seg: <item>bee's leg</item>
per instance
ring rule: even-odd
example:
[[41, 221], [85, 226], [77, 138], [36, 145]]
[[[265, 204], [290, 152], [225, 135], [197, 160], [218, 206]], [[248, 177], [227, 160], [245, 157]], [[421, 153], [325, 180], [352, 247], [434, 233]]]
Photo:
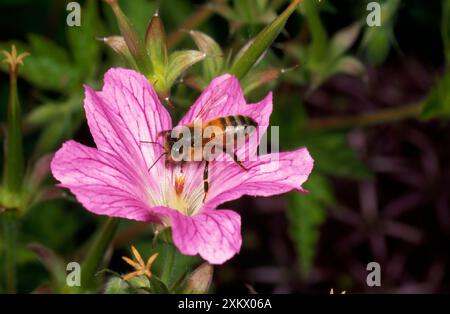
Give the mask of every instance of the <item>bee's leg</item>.
[[209, 189], [209, 161], [206, 160], [205, 163], [204, 171], [203, 175], [204, 191], [203, 203], [204, 203]]
[[224, 151], [223, 149], [224, 153], [228, 154], [233, 158], [234, 162], [240, 166], [243, 170], [248, 171], [249, 169], [244, 166], [242, 162], [242, 161], [239, 160], [237, 156], [235, 151], [234, 151], [231, 153], [227, 152], [225, 148]]

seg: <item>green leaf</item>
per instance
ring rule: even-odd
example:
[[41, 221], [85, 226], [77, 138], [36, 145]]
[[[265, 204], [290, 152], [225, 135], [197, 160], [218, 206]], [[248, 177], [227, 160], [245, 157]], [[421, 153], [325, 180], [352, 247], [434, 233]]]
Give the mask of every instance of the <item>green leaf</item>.
[[205, 81], [208, 82], [219, 74], [222, 70], [224, 63], [224, 57], [223, 52], [220, 46], [214, 39], [207, 35], [201, 32], [197, 31], [191, 30], [190, 35], [199, 49], [201, 51], [207, 55], [207, 58], [202, 62], [203, 68], [203, 76]]
[[82, 72], [84, 77], [91, 77], [95, 72], [100, 56], [100, 44], [95, 38], [102, 34], [103, 25], [98, 14], [98, 10], [97, 1], [93, 0], [88, 0], [85, 4], [82, 10], [81, 22], [81, 26], [77, 27], [67, 27], [67, 35], [72, 55], [78, 67]]
[[123, 280], [119, 277], [112, 277], [110, 278], [109, 278], [106, 284], [104, 292], [106, 294], [128, 294], [132, 292], [132, 291], [128, 283]]
[[271, 68], [272, 69], [258, 70], [259, 71], [254, 70], [250, 71], [246, 77], [242, 80], [241, 85], [243, 89], [245, 95], [249, 94], [252, 91], [262, 86], [262, 85], [270, 83], [276, 81], [285, 70], [281, 69]]
[[353, 149], [347, 144], [345, 134], [337, 133], [327, 133], [323, 134], [312, 134], [306, 137], [304, 144], [309, 150], [316, 161], [315, 168], [327, 174], [336, 176], [360, 179], [370, 177], [371, 174], [367, 167], [361, 161]]
[[36, 254], [36, 255], [41, 262], [45, 267], [50, 274], [52, 281], [52, 285], [55, 291], [59, 291], [66, 286], [66, 268], [64, 260], [59, 256], [55, 254], [52, 250], [45, 246], [39, 243], [32, 243], [27, 246]]
[[290, 4], [283, 12], [259, 33], [254, 39], [252, 43], [244, 53], [234, 60], [230, 72], [239, 79], [243, 78], [263, 54], [269, 47], [283, 29], [286, 22], [289, 17], [295, 10], [301, 0], [293, 0]]
[[[196, 63], [206, 58], [206, 54], [200, 51], [194, 50], [184, 50], [182, 51], [176, 51], [171, 54], [169, 60], [169, 64], [166, 75], [165, 88], [168, 91], [175, 81], [183, 72]], [[158, 89], [158, 84], [156, 84], [156, 88]]]
[[368, 60], [371, 64], [377, 65], [381, 64], [387, 57], [389, 53], [391, 44], [390, 35], [391, 30], [389, 29], [378, 27], [372, 27], [367, 30], [362, 41], [365, 48], [365, 52]]
[[133, 277], [126, 281], [124, 281], [121, 277], [116, 274], [114, 277], [109, 278], [105, 286], [104, 293], [107, 294], [128, 294], [143, 293], [141, 292], [147, 293], [148, 289], [150, 289], [150, 283], [148, 279], [144, 276]]
[[165, 283], [154, 275], [152, 275], [150, 279], [150, 291], [151, 289], [152, 293], [159, 294], [168, 294], [169, 292], [169, 290]]
[[381, 26], [375, 27], [366, 26], [365, 32], [360, 47], [365, 53], [368, 59], [372, 64], [377, 65], [381, 64], [387, 57], [391, 48], [391, 46], [395, 41], [393, 29], [396, 15], [401, 0], [391, 0], [389, 1], [385, 1], [381, 6]]
[[317, 171], [314, 171], [304, 186], [310, 192], [307, 194], [295, 193], [291, 193], [289, 197], [288, 218], [290, 235], [295, 243], [295, 247], [298, 255], [301, 273], [305, 276], [309, 275], [313, 266], [314, 260], [316, 253], [316, 248], [320, 233], [320, 228], [325, 220], [326, 216], [326, 206], [334, 204], [335, 200], [330, 186], [325, 177], [319, 175]]
[[326, 55], [328, 47], [328, 36], [325, 28], [321, 20], [318, 9], [319, 1], [305, 1], [303, 5], [298, 9], [304, 12], [311, 34], [311, 43], [308, 50], [308, 54], [311, 59], [307, 62], [317, 63], [323, 61]]
[[81, 281], [83, 289], [88, 289], [92, 288], [95, 281], [95, 275], [99, 268], [103, 260], [105, 252], [109, 246], [112, 239], [118, 226], [119, 220], [114, 218], [108, 218], [104, 223], [101, 228], [98, 232], [94, 237], [82, 265], [82, 277]]
[[128, 66], [135, 69], [135, 70], [139, 70], [139, 69], [133, 57], [130, 52], [126, 43], [123, 37], [121, 36], [107, 36], [109, 37], [104, 37], [103, 36], [102, 41], [114, 51], [122, 57], [127, 62]]
[[422, 111], [420, 115], [422, 119], [441, 118], [450, 118], [450, 72], [448, 69], [443, 78], [441, 78], [436, 87], [434, 87], [428, 96], [423, 103], [422, 107]]
[[360, 22], [356, 22], [338, 31], [332, 38], [329, 45], [329, 57], [331, 60], [335, 60], [342, 56], [355, 42], [360, 32], [361, 26]]
[[136, 29], [127, 16], [124, 14], [116, 0], [107, 0], [106, 2], [110, 5], [116, 17], [119, 28], [122, 35], [129, 49], [129, 50], [141, 72], [148, 75], [152, 72], [152, 66], [147, 50]]
[[149, 52], [153, 67], [153, 72], [158, 76], [163, 77], [168, 61], [168, 53], [166, 43], [166, 37], [165, 33], [164, 26], [161, 19], [157, 13], [151, 19], [146, 34], [146, 43], [147, 51]]

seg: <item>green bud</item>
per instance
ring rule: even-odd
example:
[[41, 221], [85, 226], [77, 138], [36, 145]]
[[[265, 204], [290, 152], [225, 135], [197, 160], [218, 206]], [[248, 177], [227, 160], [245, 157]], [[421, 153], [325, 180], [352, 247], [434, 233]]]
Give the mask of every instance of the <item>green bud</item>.
[[194, 50], [183, 50], [181, 51], [176, 51], [171, 54], [169, 59], [169, 63], [166, 75], [166, 85], [165, 87], [168, 91], [178, 77], [187, 69], [196, 63], [206, 58], [206, 53], [200, 51]]
[[219, 45], [214, 39], [207, 35], [201, 32], [192, 30], [189, 33], [192, 38], [199, 49], [207, 55], [207, 59], [203, 63], [203, 73], [204, 71], [206, 81], [209, 81], [216, 76], [221, 72], [223, 67], [224, 61], [223, 51]]
[[289, 17], [295, 10], [302, 0], [293, 0], [287, 8], [276, 18], [257, 35], [249, 46], [240, 56], [236, 57], [231, 68], [231, 73], [235, 75], [237, 78], [242, 79], [264, 53], [266, 50], [272, 43], [283, 29], [286, 22]]
[[118, 4], [116, 0], [105, 0], [111, 7], [115, 15], [122, 35], [127, 45], [129, 50], [135, 61], [140, 71], [147, 74], [151, 73], [152, 68], [148, 54], [143, 43], [134, 27], [125, 15]]
[[213, 273], [213, 266], [207, 263], [204, 263], [192, 272], [186, 282], [183, 293], [194, 294], [202, 294], [207, 293], [210, 287], [212, 281]]
[[[24, 160], [23, 151], [22, 132], [21, 107], [18, 99], [17, 86], [17, 78], [19, 66], [23, 64], [23, 59], [30, 54], [24, 53], [17, 55], [16, 47], [13, 44], [11, 52], [1, 51], [6, 58], [2, 61], [9, 65], [10, 82], [9, 89], [8, 114], [7, 121], [7, 128], [5, 152], [4, 171], [3, 184], [4, 182], [4, 194], [8, 196], [4, 198], [3, 203], [8, 203], [11, 201], [12, 208], [16, 206], [20, 198], [19, 195], [21, 192], [24, 173]], [[10, 204], [2, 204], [6, 207]]]
[[145, 40], [147, 51], [149, 52], [151, 61], [153, 66], [154, 73], [164, 73], [168, 62], [168, 55], [166, 41], [166, 36], [163, 23], [157, 12], [155, 13], [151, 19], [149, 25], [147, 29]]

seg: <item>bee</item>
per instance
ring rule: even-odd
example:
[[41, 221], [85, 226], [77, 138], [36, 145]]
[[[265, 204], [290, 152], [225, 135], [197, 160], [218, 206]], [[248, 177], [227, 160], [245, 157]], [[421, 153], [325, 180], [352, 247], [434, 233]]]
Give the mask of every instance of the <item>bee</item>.
[[[203, 182], [204, 193], [203, 202], [205, 201], [209, 188], [209, 171], [210, 161], [214, 159], [211, 155], [222, 152], [228, 154], [239, 167], [245, 171], [249, 171], [238, 158], [236, 152], [249, 137], [257, 129], [257, 124], [255, 120], [248, 116], [242, 115], [227, 115], [229, 116], [218, 117], [200, 124], [196, 122], [183, 126], [189, 136], [178, 137], [179, 132], [175, 129], [162, 131], [163, 140], [163, 144], [157, 143], [162, 146], [163, 152], [150, 167], [149, 171], [164, 155], [166, 163], [181, 163], [181, 170], [184, 162], [200, 161], [204, 161]], [[214, 147], [212, 140], [220, 144]], [[216, 152], [215, 147], [219, 147], [222, 151]], [[204, 149], [209, 145], [212, 149]], [[156, 143], [154, 142], [143, 142], [145, 143]]]

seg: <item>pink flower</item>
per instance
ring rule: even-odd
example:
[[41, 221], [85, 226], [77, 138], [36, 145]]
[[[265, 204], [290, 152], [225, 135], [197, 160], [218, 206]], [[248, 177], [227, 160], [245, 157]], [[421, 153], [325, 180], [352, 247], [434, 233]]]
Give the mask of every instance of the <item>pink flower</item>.
[[[162, 152], [161, 146], [141, 143], [144, 141], [162, 141], [158, 133], [173, 128], [170, 115], [159, 101], [153, 88], [145, 77], [132, 70], [114, 68], [105, 73], [103, 90], [96, 92], [86, 85], [84, 103], [88, 124], [97, 148], [88, 147], [71, 140], [66, 142], [56, 153], [51, 164], [53, 174], [63, 187], [68, 188], [85, 208], [96, 214], [152, 222], [158, 222], [171, 227], [173, 242], [182, 253], [188, 255], [199, 255], [212, 264], [222, 264], [239, 251], [242, 243], [240, 217], [236, 212], [226, 209], [215, 210], [219, 204], [239, 198], [245, 194], [255, 196], [269, 196], [295, 190], [303, 191], [300, 185], [306, 181], [313, 167], [313, 161], [306, 148], [279, 154], [278, 161], [273, 161], [271, 154], [259, 156], [256, 161], [244, 161], [245, 166], [250, 170], [245, 171], [232, 161], [214, 161], [210, 164], [209, 177], [209, 191], [203, 203], [203, 162], [189, 162], [184, 165], [182, 175], [178, 166], [165, 166], [163, 158], [148, 172], [149, 167]], [[226, 74], [213, 80], [178, 125], [190, 124], [196, 117], [205, 121], [222, 116], [240, 114], [252, 117], [263, 130], [267, 128], [272, 108], [272, 95], [270, 94], [259, 103], [247, 105], [237, 78]]]

